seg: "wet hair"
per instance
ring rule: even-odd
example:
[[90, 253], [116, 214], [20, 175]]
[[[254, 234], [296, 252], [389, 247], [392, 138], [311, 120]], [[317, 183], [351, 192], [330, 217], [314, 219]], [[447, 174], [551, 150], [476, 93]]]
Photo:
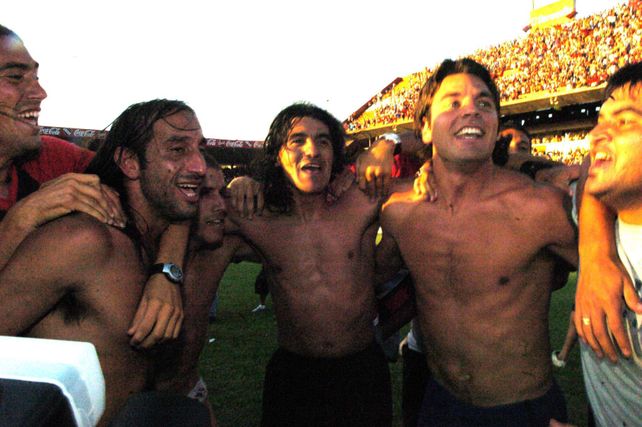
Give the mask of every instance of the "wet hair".
[[292, 128], [298, 120], [307, 117], [318, 120], [328, 127], [333, 150], [333, 161], [331, 173], [331, 180], [345, 167], [344, 151], [345, 141], [345, 134], [342, 124], [328, 112], [310, 103], [295, 103], [285, 108], [276, 116], [271, 125], [267, 136], [265, 140], [263, 156], [254, 166], [256, 177], [264, 183], [264, 193], [266, 206], [271, 212], [288, 213], [292, 210], [293, 196], [291, 185], [285, 173], [278, 162], [278, 156], [281, 148], [286, 142]]
[[20, 38], [15, 32], [8, 28], [0, 24], [0, 37], [11, 37], [21, 40]]
[[[105, 140], [100, 147], [85, 172], [98, 175], [102, 183], [108, 185], [118, 191], [122, 199], [125, 195], [124, 186], [124, 176], [118, 164], [124, 153], [122, 149], [128, 149], [136, 155], [142, 168], [146, 168], [146, 149], [154, 134], [153, 126], [157, 121], [183, 111], [194, 113], [194, 111], [182, 101], [162, 99], [158, 99], [150, 101], [137, 103], [130, 106], [113, 122]], [[115, 160], [116, 152], [121, 149], [119, 157]]]
[[[141, 168], [146, 168], [146, 151], [148, 144], [154, 136], [153, 126], [156, 122], [179, 112], [187, 111], [193, 114], [193, 110], [182, 101], [159, 99], [131, 105], [112, 122], [110, 131], [87, 168], [85, 172], [98, 175], [102, 183], [111, 187], [118, 192], [123, 210], [129, 219], [124, 230], [134, 241], [140, 243], [141, 239], [140, 231], [135, 227], [135, 222], [131, 219], [138, 214], [129, 205], [124, 176], [119, 164], [123, 156], [123, 149], [128, 149], [137, 156]], [[116, 160], [116, 152], [121, 150]], [[139, 249], [143, 250], [141, 244]]]
[[420, 92], [416, 104], [414, 122], [415, 133], [420, 139], [424, 118], [430, 120], [430, 110], [434, 96], [443, 81], [447, 76], [462, 73], [474, 75], [484, 82], [491, 93], [498, 116], [499, 118], [500, 104], [499, 92], [488, 70], [481, 64], [469, 58], [462, 58], [454, 61], [450, 59], [444, 60], [427, 80]]
[[614, 91], [624, 86], [629, 85], [631, 89], [635, 86], [642, 82], [642, 62], [636, 62], [638, 63], [629, 64], [621, 68], [612, 75], [608, 80], [605, 92], [605, 99], [608, 99], [612, 95]]

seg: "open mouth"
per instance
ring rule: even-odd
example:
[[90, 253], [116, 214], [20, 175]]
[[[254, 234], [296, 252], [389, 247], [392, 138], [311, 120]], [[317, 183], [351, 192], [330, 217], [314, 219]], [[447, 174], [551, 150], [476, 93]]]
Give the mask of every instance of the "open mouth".
[[466, 126], [461, 129], [455, 133], [455, 136], [459, 138], [471, 139], [475, 139], [483, 137], [485, 133], [482, 128], [471, 126]]
[[224, 222], [224, 219], [218, 218], [209, 218], [205, 220], [205, 224], [210, 225], [219, 226], [223, 226]]
[[0, 111], [2, 115], [10, 118], [17, 122], [26, 124], [32, 127], [38, 127], [38, 120], [40, 111], [37, 109], [31, 109], [16, 113], [15, 110], [5, 111]]
[[188, 201], [195, 203], [199, 201], [200, 189], [200, 185], [191, 183], [184, 183], [182, 184], [178, 184], [178, 187], [183, 195], [185, 196]]
[[591, 158], [591, 164], [589, 170], [589, 174], [593, 174], [598, 171], [603, 170], [609, 167], [613, 160], [612, 156], [606, 152], [602, 151], [599, 151], [594, 153]]
[[301, 168], [302, 171], [304, 171], [312, 173], [316, 173], [321, 171], [321, 165], [314, 163], [310, 163], [303, 165]]
[[601, 152], [596, 152], [592, 160], [592, 165], [596, 166], [611, 162], [612, 158], [608, 153], [600, 151]]

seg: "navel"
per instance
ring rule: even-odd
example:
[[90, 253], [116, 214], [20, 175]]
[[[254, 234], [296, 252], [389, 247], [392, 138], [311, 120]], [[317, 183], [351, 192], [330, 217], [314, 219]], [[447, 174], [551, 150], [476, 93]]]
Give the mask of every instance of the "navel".
[[501, 276], [499, 279], [499, 284], [500, 286], [504, 286], [508, 284], [510, 281], [509, 277], [505, 276]]

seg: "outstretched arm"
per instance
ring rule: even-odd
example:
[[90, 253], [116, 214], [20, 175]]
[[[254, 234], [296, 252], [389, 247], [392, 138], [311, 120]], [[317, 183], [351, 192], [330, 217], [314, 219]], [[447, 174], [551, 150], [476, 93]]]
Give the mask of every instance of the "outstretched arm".
[[[162, 274], [156, 274], [149, 277], [144, 289], [142, 297], [128, 333], [131, 337], [130, 344], [142, 348], [149, 348], [158, 343], [177, 338], [180, 332], [184, 316], [182, 302], [181, 290], [180, 285], [171, 282]], [[181, 224], [171, 224], [162, 235], [155, 263], [165, 263], [170, 262], [178, 265], [182, 270], [189, 237], [190, 223], [186, 222]]]
[[102, 184], [96, 175], [68, 173], [46, 183], [37, 191], [15, 204], [7, 213], [0, 226], [0, 268], [5, 264], [25, 237], [39, 226], [54, 219], [74, 211], [84, 212], [107, 224], [123, 227], [125, 223], [125, 217], [120, 206], [118, 195], [114, 190]]

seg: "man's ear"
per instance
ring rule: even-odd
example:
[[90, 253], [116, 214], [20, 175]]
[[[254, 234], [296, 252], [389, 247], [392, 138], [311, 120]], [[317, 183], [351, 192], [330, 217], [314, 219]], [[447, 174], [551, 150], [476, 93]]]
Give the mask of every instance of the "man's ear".
[[115, 150], [114, 156], [114, 160], [121, 170], [126, 177], [132, 180], [138, 179], [140, 175], [140, 163], [138, 157], [134, 152], [127, 148], [120, 147]]
[[426, 116], [422, 117], [422, 125], [421, 132], [422, 142], [427, 145], [432, 143], [432, 133], [429, 121]]

